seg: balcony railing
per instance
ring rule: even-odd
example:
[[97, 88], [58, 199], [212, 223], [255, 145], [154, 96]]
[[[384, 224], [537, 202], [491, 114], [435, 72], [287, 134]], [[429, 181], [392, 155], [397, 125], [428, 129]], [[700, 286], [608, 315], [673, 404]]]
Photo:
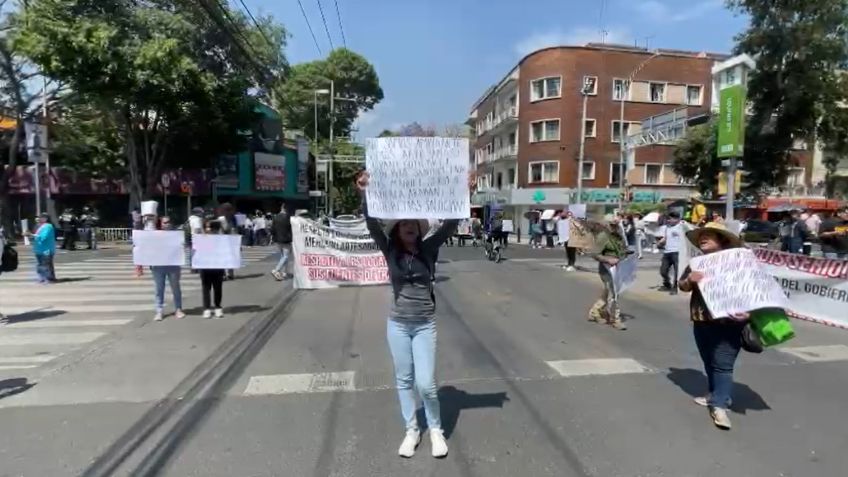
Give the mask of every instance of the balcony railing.
[[517, 143], [512, 145], [506, 146], [495, 150], [492, 156], [494, 158], [491, 160], [495, 161], [503, 159], [514, 158], [517, 156]]
[[518, 116], [517, 106], [512, 106], [493, 118], [484, 120], [482, 126], [479, 130], [478, 135], [481, 136], [503, 125], [517, 120]]

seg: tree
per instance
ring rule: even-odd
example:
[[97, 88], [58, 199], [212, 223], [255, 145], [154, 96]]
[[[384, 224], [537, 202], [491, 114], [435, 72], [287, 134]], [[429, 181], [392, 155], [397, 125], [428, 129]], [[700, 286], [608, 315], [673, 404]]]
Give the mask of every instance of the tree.
[[299, 64], [292, 67], [286, 80], [277, 90], [276, 104], [283, 117], [284, 125], [291, 128], [302, 129], [309, 135], [314, 135], [316, 103], [318, 111], [318, 138], [328, 138], [330, 129], [330, 112], [328, 95], [324, 94], [316, 96], [315, 91], [329, 89], [332, 80], [335, 95], [346, 100], [335, 100], [335, 121], [333, 129], [336, 136], [348, 136], [354, 122], [360, 113], [370, 110], [384, 97], [375, 69], [364, 57], [344, 48], [340, 48], [332, 51], [326, 59]]
[[709, 195], [715, 190], [717, 183], [717, 177], [722, 168], [717, 155], [717, 122], [713, 120], [706, 124], [697, 125], [688, 129], [686, 137], [679, 141], [674, 152], [673, 168], [676, 174], [685, 179], [695, 182], [697, 188], [702, 194]]
[[747, 179], [752, 187], [780, 184], [785, 180], [791, 159], [790, 152], [796, 138], [813, 143], [817, 138], [830, 150], [840, 155], [848, 153], [848, 111], [844, 106], [848, 97], [848, 81], [843, 73], [848, 63], [848, 36], [845, 29], [848, 24], [848, 0], [728, 0], [728, 6], [750, 17], [749, 28], [737, 38], [736, 53], [746, 53], [756, 58], [757, 66], [750, 76], [748, 90], [753, 112], [747, 123], [744, 168], [750, 172]]
[[[255, 30], [238, 12], [215, 10], [229, 7], [205, 0], [198, 1], [201, 9], [191, 8], [180, 0], [149, 0], [145, 2], [130, 0], [32, 0], [23, 18], [27, 25], [15, 43], [48, 75], [67, 82], [76, 93], [91, 101], [91, 107], [108, 117], [123, 139], [122, 147], [129, 176], [131, 205], [154, 193], [164, 166], [191, 164], [211, 165], [211, 156], [239, 149], [245, 140], [240, 132], [250, 128], [257, 116], [253, 112], [257, 99], [247, 92], [254, 89], [260, 95], [277, 87], [287, 66], [282, 51], [287, 36], [283, 27], [270, 25], [267, 17], [262, 32]], [[271, 38], [272, 44], [260, 48], [259, 36]]]

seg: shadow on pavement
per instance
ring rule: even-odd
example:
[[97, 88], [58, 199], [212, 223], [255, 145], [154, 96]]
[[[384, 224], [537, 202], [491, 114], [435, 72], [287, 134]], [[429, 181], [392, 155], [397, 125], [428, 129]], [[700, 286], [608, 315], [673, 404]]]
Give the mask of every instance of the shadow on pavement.
[[27, 378], [12, 378], [8, 379], [0, 380], [0, 399], [12, 396], [26, 391], [35, 386], [36, 383], [32, 383], [28, 382]]
[[63, 310], [39, 310], [13, 315], [7, 315], [6, 319], [2, 320], [3, 323], [10, 324], [32, 321], [49, 318], [65, 314], [67, 312]]
[[[234, 306], [224, 306], [223, 308], [225, 315], [228, 314], [249, 313], [269, 310], [270, 308], [266, 306], [254, 305], [238, 305]], [[198, 315], [203, 313], [204, 309], [202, 306], [189, 309], [185, 309], [184, 312], [189, 315], [198, 314]]]
[[[505, 402], [509, 400], [506, 392], [491, 393], [483, 394], [470, 394], [453, 386], [442, 386], [438, 392], [441, 408], [442, 427], [446, 438], [450, 437], [456, 427], [461, 411], [468, 409], [483, 408], [503, 408]], [[419, 415], [419, 422], [426, 422], [425, 416]], [[419, 413], [423, 413], [422, 409]]]
[[53, 282], [51, 283], [69, 283], [90, 280], [92, 279], [91, 275], [86, 277], [62, 278], [59, 278]]
[[[237, 280], [254, 278], [261, 277], [267, 275], [264, 273], [255, 273], [251, 274], [243, 275], [236, 274], [234, 278], [226, 280], [228, 281], [233, 280]], [[269, 278], [271, 278], [270, 274], [269, 276], [268, 274]]]
[[[704, 396], [708, 393], [706, 376], [702, 371], [691, 369], [673, 368], [669, 368], [667, 378], [692, 397]], [[735, 382], [732, 394], [732, 401], [731, 411], [741, 414], [747, 414], [748, 409], [758, 411], [771, 409], [761, 396], [747, 385]]]

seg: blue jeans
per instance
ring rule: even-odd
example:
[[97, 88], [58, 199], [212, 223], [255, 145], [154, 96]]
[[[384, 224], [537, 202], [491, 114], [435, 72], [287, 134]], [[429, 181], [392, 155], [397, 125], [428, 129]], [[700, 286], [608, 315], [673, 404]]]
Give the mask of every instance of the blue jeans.
[[43, 283], [50, 281], [55, 280], [53, 269], [53, 262], [54, 256], [51, 254], [36, 254], [36, 271], [38, 278], [38, 282]]
[[155, 308], [157, 313], [162, 313], [164, 306], [164, 300], [166, 280], [170, 283], [174, 301], [175, 309], [182, 310], [182, 298], [180, 284], [181, 267], [177, 266], [151, 266], [151, 271], [153, 276], [155, 287]]
[[695, 341], [703, 363], [708, 382], [708, 387], [710, 395], [708, 404], [713, 407], [726, 409], [732, 393], [734, 365], [741, 348], [741, 341], [742, 333], [745, 323], [727, 320], [717, 321], [695, 322], [693, 328]]
[[843, 253], [831, 252], [825, 252], [824, 254], [823, 252], [824, 258], [831, 259], [846, 259], [848, 258], [848, 254]]
[[277, 265], [273, 270], [277, 272], [281, 272], [285, 273], [285, 268], [288, 261], [291, 250], [291, 243], [285, 244], [278, 244], [281, 255]]
[[435, 371], [436, 338], [437, 336], [435, 320], [423, 321], [398, 321], [388, 318], [387, 329], [388, 341], [393, 360], [397, 387], [402, 415], [407, 429], [418, 429], [416, 414], [417, 405], [413, 385], [422, 399], [429, 429], [441, 429], [440, 407], [438, 398]]

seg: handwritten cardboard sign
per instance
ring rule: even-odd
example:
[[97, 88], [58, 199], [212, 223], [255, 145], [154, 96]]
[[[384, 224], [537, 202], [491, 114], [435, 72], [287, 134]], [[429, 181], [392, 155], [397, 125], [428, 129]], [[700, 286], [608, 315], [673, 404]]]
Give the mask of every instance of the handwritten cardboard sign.
[[201, 234], [192, 236], [192, 269], [236, 269], [241, 268], [242, 264], [241, 253], [241, 236], [237, 235], [226, 235]]
[[432, 137], [390, 137], [367, 139], [366, 144], [366, 167], [370, 174], [370, 182], [367, 191], [368, 210], [371, 216], [384, 219], [461, 219], [470, 217], [470, 198], [468, 184], [469, 144], [467, 139]]
[[133, 247], [133, 265], [148, 266], [181, 266], [185, 264], [185, 250], [184, 243], [185, 235], [182, 231], [134, 230], [132, 235]]
[[568, 246], [574, 248], [590, 250], [594, 248], [594, 236], [588, 227], [586, 222], [581, 220], [571, 220], [570, 224], [569, 241]]
[[789, 303], [781, 287], [770, 273], [760, 264], [752, 251], [744, 248], [736, 248], [693, 257], [690, 260], [690, 270], [704, 272], [704, 279], [698, 284], [704, 300], [713, 317], [727, 317], [734, 313], [747, 312], [764, 308], [789, 308]]

